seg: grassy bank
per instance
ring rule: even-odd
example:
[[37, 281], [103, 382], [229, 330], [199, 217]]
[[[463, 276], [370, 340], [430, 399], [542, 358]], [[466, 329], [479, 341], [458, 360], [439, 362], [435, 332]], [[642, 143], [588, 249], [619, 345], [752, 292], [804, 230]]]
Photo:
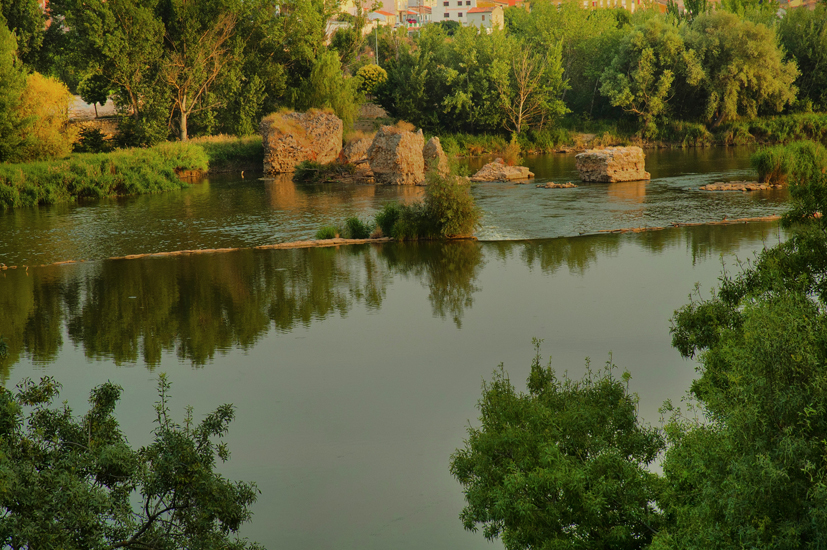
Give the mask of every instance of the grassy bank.
[[15, 164], [0, 164], [0, 208], [8, 208], [69, 202], [82, 198], [96, 198], [154, 193], [184, 188], [189, 185], [178, 178], [178, 171], [232, 171], [255, 168], [260, 169], [263, 159], [261, 137], [255, 136], [242, 138], [217, 136], [197, 139], [187, 143], [169, 142], [145, 149], [127, 149], [106, 153], [77, 153], [61, 160]]
[[261, 136], [257, 135], [242, 137], [219, 135], [214, 136], [194, 138], [189, 142], [201, 147], [207, 156], [209, 165], [209, 172], [228, 172], [246, 170], [261, 170], [263, 165], [263, 150]]
[[0, 205], [6, 208], [70, 202], [80, 198], [97, 198], [113, 196], [154, 193], [181, 188], [187, 186], [177, 177], [176, 170], [206, 170], [208, 166], [207, 156], [201, 147], [178, 143], [165, 143], [152, 148], [123, 150], [104, 154], [74, 154], [63, 160], [17, 164], [0, 164]]

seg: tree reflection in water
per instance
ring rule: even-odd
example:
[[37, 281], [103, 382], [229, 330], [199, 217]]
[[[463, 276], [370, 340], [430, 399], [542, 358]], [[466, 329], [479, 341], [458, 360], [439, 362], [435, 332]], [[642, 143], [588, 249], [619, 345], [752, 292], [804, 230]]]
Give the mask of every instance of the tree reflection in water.
[[486, 257], [508, 263], [516, 261], [551, 275], [564, 266], [573, 274], [582, 276], [604, 257], [619, 254], [622, 246], [635, 246], [656, 254], [684, 247], [693, 260], [736, 251], [745, 241], [774, 243], [783, 237], [775, 224], [741, 224], [729, 226], [702, 226], [635, 234], [616, 234], [546, 240], [481, 243], [470, 241], [402, 243], [294, 250], [245, 250], [220, 254], [200, 254], [103, 262], [5, 271], [0, 279], [0, 333], [8, 344], [8, 356], [0, 362], [0, 380], [6, 379], [12, 366], [23, 358], [40, 363], [54, 362], [60, 352], [65, 336], [89, 358], [111, 360], [117, 364], [143, 362], [150, 370], [159, 365], [165, 353], [173, 352], [181, 359], [200, 367], [231, 348], [248, 349], [271, 330], [287, 333], [333, 315], [346, 316], [356, 305], [372, 310], [380, 310], [395, 275], [418, 280], [429, 290], [428, 298], [435, 316], [451, 319], [458, 328], [480, 289], [478, 281], [487, 264]]

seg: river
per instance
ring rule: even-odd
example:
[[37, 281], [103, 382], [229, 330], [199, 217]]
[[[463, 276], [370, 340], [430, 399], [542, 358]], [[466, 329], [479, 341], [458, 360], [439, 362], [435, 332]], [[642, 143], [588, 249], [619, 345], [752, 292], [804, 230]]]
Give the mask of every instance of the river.
[[[82, 263], [10, 269], [0, 275], [0, 331], [12, 350], [0, 369], [4, 386], [11, 387], [25, 377], [54, 376], [65, 385], [61, 397], [83, 412], [90, 387], [110, 379], [124, 387], [119, 419], [133, 446], [149, 442], [157, 373], [166, 372], [172, 383], [172, 408], [182, 416], [187, 403], [201, 416], [223, 402], [233, 402], [238, 410], [228, 438], [233, 458], [221, 469], [228, 477], [257, 482], [261, 494], [243, 534], [271, 549], [488, 548], [482, 534], [464, 532], [457, 517], [463, 504], [461, 489], [448, 473], [448, 460], [474, 422], [481, 384], [501, 361], [518, 387], [523, 387], [533, 353], [531, 339], [538, 336], [557, 370], [579, 377], [589, 356], [596, 367], [609, 359], [632, 374], [631, 389], [639, 393], [641, 417], [656, 425], [662, 400], [680, 401], [695, 374], [693, 362], [683, 360], [670, 346], [669, 319], [698, 281], [704, 294], [715, 285], [723, 262], [729, 267], [784, 238], [776, 223], [686, 227], [640, 233], [570, 236], [601, 229], [772, 214], [784, 208], [780, 194], [701, 193], [695, 187], [710, 180], [743, 178], [749, 170], [737, 149], [651, 153], [652, 182], [619, 192], [604, 184], [552, 190], [502, 184], [477, 185], [473, 192], [486, 212], [481, 232], [490, 242], [396, 243], [323, 249], [253, 250], [122, 260], [101, 258], [141, 252], [220, 246], [249, 246], [310, 235], [320, 223], [352, 211], [366, 216], [387, 198], [416, 196], [418, 189], [312, 187], [227, 178], [212, 179], [183, 193], [1, 213], [0, 260], [9, 265], [38, 264], [67, 259], [95, 260]], [[530, 159], [544, 179], [566, 180], [573, 166], [563, 155]], [[268, 201], [277, 186], [293, 198]]]

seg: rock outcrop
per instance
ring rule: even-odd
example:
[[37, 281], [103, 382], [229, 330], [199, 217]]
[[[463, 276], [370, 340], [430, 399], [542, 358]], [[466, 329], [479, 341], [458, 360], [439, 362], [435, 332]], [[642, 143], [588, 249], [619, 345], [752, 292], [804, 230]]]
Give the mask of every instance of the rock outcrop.
[[264, 154], [264, 174], [293, 172], [297, 163], [308, 160], [322, 163], [329, 163], [338, 157], [342, 147], [343, 123], [338, 117], [331, 113], [318, 110], [312, 110], [305, 113], [289, 112], [272, 114], [264, 118], [260, 125]]
[[603, 182], [608, 183], [625, 181], [650, 180], [650, 174], [645, 171], [644, 154], [640, 147], [609, 147], [611, 148], [589, 150], [576, 156], [576, 166], [583, 181], [590, 182]]
[[447, 176], [450, 172], [447, 155], [445, 154], [438, 137], [433, 137], [428, 140], [423, 149], [423, 156], [426, 169], [435, 169], [441, 176]]
[[710, 191], [753, 191], [773, 189], [783, 187], [780, 185], [775, 185], [771, 184], [742, 181], [738, 181], [734, 182], [718, 182], [701, 186], [700, 189]]
[[538, 188], [552, 189], [563, 188], [574, 188], [579, 187], [571, 182], [568, 182], [564, 184], [560, 184], [552, 182], [548, 182], [548, 183], [535, 186]]
[[376, 182], [381, 184], [404, 185], [414, 185], [422, 183], [425, 179], [424, 172], [425, 165], [423, 156], [424, 138], [421, 130], [415, 133], [390, 126], [383, 126], [377, 133], [367, 153], [368, 160]]
[[346, 144], [343, 148], [339, 156], [339, 161], [344, 164], [350, 164], [355, 165], [356, 173], [365, 173], [370, 172], [370, 170], [367, 158], [367, 153], [372, 141], [370, 138], [364, 138], [362, 139], [354, 140]]
[[487, 164], [469, 179], [472, 181], [477, 182], [504, 181], [509, 181], [529, 179], [535, 176], [527, 167], [519, 166], [507, 166], [501, 158], [497, 158], [492, 162]]

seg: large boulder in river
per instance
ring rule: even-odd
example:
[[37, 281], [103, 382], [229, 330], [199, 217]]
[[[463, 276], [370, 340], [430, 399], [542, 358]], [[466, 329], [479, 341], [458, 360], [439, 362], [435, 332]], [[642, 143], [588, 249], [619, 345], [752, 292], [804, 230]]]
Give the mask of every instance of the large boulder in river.
[[613, 147], [589, 150], [576, 155], [576, 166], [582, 180], [588, 182], [604, 182], [609, 183], [613, 182], [649, 180], [651, 175], [645, 171], [644, 153], [640, 147]]
[[423, 149], [423, 157], [426, 169], [433, 169], [442, 176], [447, 176], [450, 172], [447, 155], [444, 152], [438, 137], [433, 137], [428, 140]]
[[376, 135], [367, 153], [371, 170], [377, 183], [400, 185], [415, 185], [424, 182], [424, 161], [423, 157], [424, 137], [421, 130], [415, 133], [391, 126], [382, 126]]
[[487, 164], [469, 179], [475, 182], [502, 181], [506, 181], [523, 180], [533, 178], [534, 174], [526, 167], [520, 166], [508, 166], [501, 158], [497, 158], [492, 162]]
[[260, 125], [264, 154], [264, 172], [268, 174], [293, 172], [298, 163], [309, 160], [325, 164], [333, 161], [338, 157], [342, 147], [343, 123], [335, 114], [313, 109], [305, 113], [293, 112], [273, 113], [262, 120]]

